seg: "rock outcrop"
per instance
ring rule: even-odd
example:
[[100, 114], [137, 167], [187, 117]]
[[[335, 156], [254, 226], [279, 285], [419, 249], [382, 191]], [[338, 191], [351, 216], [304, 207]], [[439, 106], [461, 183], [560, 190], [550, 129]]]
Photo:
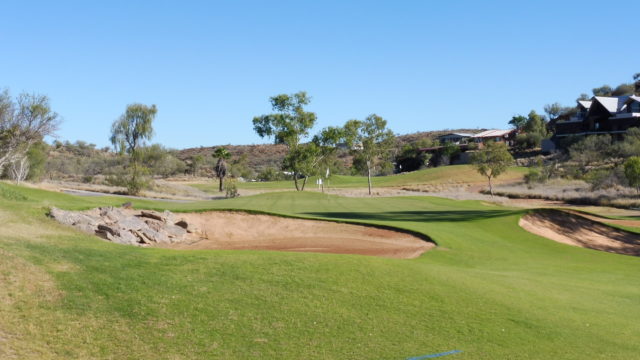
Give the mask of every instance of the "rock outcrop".
[[57, 208], [52, 208], [49, 213], [52, 218], [63, 224], [72, 226], [86, 233], [97, 235], [106, 240], [121, 244], [142, 246], [156, 244], [162, 244], [182, 242], [197, 230], [183, 219], [176, 219], [175, 215], [168, 211], [163, 212], [147, 211], [136, 211], [129, 208], [103, 207], [86, 211], [79, 212], [62, 210]]

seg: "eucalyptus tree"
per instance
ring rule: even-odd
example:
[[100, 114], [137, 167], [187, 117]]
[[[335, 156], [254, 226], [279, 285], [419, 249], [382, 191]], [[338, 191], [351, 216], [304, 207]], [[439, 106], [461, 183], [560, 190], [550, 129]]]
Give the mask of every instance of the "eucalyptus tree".
[[275, 113], [253, 117], [253, 123], [254, 129], [260, 137], [264, 137], [273, 138], [276, 144], [283, 144], [287, 146], [288, 150], [287, 159], [283, 164], [283, 168], [293, 173], [295, 187], [297, 191], [301, 191], [298, 181], [302, 173], [299, 166], [302, 162], [300, 158], [308, 155], [308, 150], [303, 150], [299, 149], [302, 140], [309, 135], [309, 132], [315, 124], [317, 118], [315, 113], [311, 112], [305, 111], [304, 107], [310, 103], [311, 98], [303, 91], [293, 94], [282, 94], [271, 97], [270, 102]]
[[344, 125], [343, 134], [347, 145], [351, 150], [354, 157], [354, 163], [365, 164], [368, 181], [368, 191], [370, 196], [372, 186], [371, 177], [372, 171], [380, 162], [388, 159], [391, 151], [395, 145], [395, 137], [392, 131], [387, 128], [387, 121], [381, 117], [375, 114], [371, 114], [364, 120], [350, 120]]
[[290, 169], [296, 169], [303, 179], [302, 185], [299, 190], [304, 191], [307, 181], [310, 176], [315, 176], [322, 177], [323, 173], [325, 179], [329, 176], [326, 172], [337, 151], [337, 145], [343, 138], [343, 129], [338, 127], [327, 127], [322, 130], [309, 142], [298, 146], [287, 154], [283, 163], [285, 168]]
[[514, 160], [512, 156], [509, 152], [507, 146], [504, 142], [488, 142], [484, 148], [472, 154], [471, 159], [471, 163], [480, 174], [488, 178], [489, 188], [491, 196], [493, 197], [492, 179], [496, 178], [507, 170], [509, 166], [513, 164]]
[[213, 157], [218, 159], [216, 164], [214, 168], [216, 175], [219, 180], [219, 190], [221, 193], [224, 189], [224, 179], [227, 175], [227, 165], [226, 160], [230, 159], [231, 153], [224, 147], [218, 147], [212, 155]]
[[60, 122], [59, 115], [52, 111], [49, 98], [43, 95], [23, 93], [18, 96], [14, 102], [7, 89], [0, 93], [0, 174], [7, 164], [17, 163], [22, 170], [29, 165], [24, 161], [31, 146], [35, 143], [41, 141], [46, 136], [53, 135], [57, 129]]
[[114, 147], [119, 153], [128, 155], [130, 160], [128, 168], [129, 172], [128, 177], [124, 180], [129, 194], [138, 194], [146, 184], [144, 175], [147, 171], [141, 163], [140, 148], [145, 145], [146, 140], [150, 140], [153, 135], [153, 121], [157, 113], [157, 109], [155, 105], [148, 106], [143, 104], [135, 103], [127, 106], [125, 113], [113, 122], [111, 132], [110, 140]]

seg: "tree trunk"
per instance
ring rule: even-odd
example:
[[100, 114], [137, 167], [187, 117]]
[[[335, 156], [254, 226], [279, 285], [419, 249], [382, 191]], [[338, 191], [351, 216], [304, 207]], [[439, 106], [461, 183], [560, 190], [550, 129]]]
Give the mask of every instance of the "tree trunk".
[[301, 191], [300, 190], [298, 183], [298, 176], [297, 172], [293, 172], [295, 173], [293, 174], [295, 187], [297, 191]]
[[371, 188], [372, 190], [371, 177], [371, 172], [370, 161], [367, 161], [368, 179], [368, 194], [371, 195], [372, 193]]
[[304, 191], [305, 186], [308, 178], [309, 177], [305, 176], [303, 182], [302, 186], [301, 191]]
[[490, 175], [488, 178], [489, 182], [489, 186], [491, 197], [495, 196], [494, 195], [492, 187], [492, 178]]
[[224, 179], [225, 178], [220, 176], [219, 179], [219, 190], [221, 193], [224, 189], [223, 183]]

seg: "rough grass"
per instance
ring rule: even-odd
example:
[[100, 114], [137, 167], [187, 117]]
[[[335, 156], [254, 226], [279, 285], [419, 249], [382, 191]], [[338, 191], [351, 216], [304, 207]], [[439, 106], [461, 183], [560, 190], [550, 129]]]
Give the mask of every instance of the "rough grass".
[[[376, 177], [372, 178], [372, 183], [374, 187], [398, 187], [420, 185], [448, 184], [450, 185], [474, 183], [483, 183], [487, 180], [480, 175], [469, 165], [453, 165], [427, 169], [418, 171], [394, 175]], [[337, 188], [362, 188], [368, 186], [367, 177], [363, 176], [355, 176], [333, 175], [326, 186]], [[242, 189], [259, 190], [276, 190], [280, 189], [287, 190], [294, 188], [293, 181], [275, 181], [273, 182], [252, 182], [238, 183], [238, 187]], [[504, 181], [511, 181], [522, 180], [527, 169], [515, 167], [500, 176], [499, 180]], [[203, 184], [193, 184], [190, 185], [204, 191], [217, 193], [218, 190], [214, 182]], [[314, 188], [316, 183], [316, 177], [310, 177], [307, 183], [308, 188]]]
[[247, 251], [178, 251], [136, 248], [108, 243], [57, 224], [43, 216], [47, 206], [53, 205], [75, 210], [123, 202], [115, 198], [80, 198], [58, 193], [2, 185], [28, 199], [0, 201], [0, 216], [4, 222], [0, 237], [0, 299], [11, 299], [0, 304], [0, 358], [235, 359], [397, 359], [455, 349], [463, 350], [455, 359], [636, 359], [640, 329], [640, 259], [568, 246], [531, 235], [516, 225], [523, 211], [475, 202], [423, 197], [389, 198], [344, 198], [313, 193], [276, 193], [212, 202], [181, 204], [135, 201], [134, 206], [179, 211], [230, 208], [268, 211], [297, 216], [369, 222], [424, 232], [441, 246], [413, 261], [349, 255]]
[[553, 179], [543, 184], [536, 184], [528, 185], [523, 183], [513, 184], [499, 185], [494, 188], [494, 194], [511, 198], [532, 199], [541, 199], [555, 201], [562, 201], [570, 204], [583, 205], [608, 206], [622, 208], [636, 208], [640, 207], [640, 198], [634, 189], [619, 186], [605, 189], [593, 190], [589, 184], [580, 180]]

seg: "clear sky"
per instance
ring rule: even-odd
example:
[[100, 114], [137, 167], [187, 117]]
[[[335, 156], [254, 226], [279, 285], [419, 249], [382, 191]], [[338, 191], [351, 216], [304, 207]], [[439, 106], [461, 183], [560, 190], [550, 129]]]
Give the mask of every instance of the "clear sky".
[[564, 1], [306, 1], [49, 1], [3, 0], [0, 9], [0, 88], [7, 87], [14, 95], [23, 91], [48, 94], [55, 110], [65, 119], [59, 132], [60, 140], [84, 140], [102, 146], [108, 145], [110, 125], [132, 102], [158, 105], [154, 141], [175, 148], [229, 144], [265, 143], [252, 130], [251, 118], [271, 111], [268, 96], [305, 90], [314, 98], [308, 109], [318, 114], [317, 129], [376, 113], [387, 119], [392, 130], [399, 133], [451, 128], [505, 128], [511, 116], [557, 101], [570, 106], [579, 94], [606, 83], [612, 85], [630, 81], [633, 74], [640, 71], [637, 18], [640, 13], [640, 2]]

